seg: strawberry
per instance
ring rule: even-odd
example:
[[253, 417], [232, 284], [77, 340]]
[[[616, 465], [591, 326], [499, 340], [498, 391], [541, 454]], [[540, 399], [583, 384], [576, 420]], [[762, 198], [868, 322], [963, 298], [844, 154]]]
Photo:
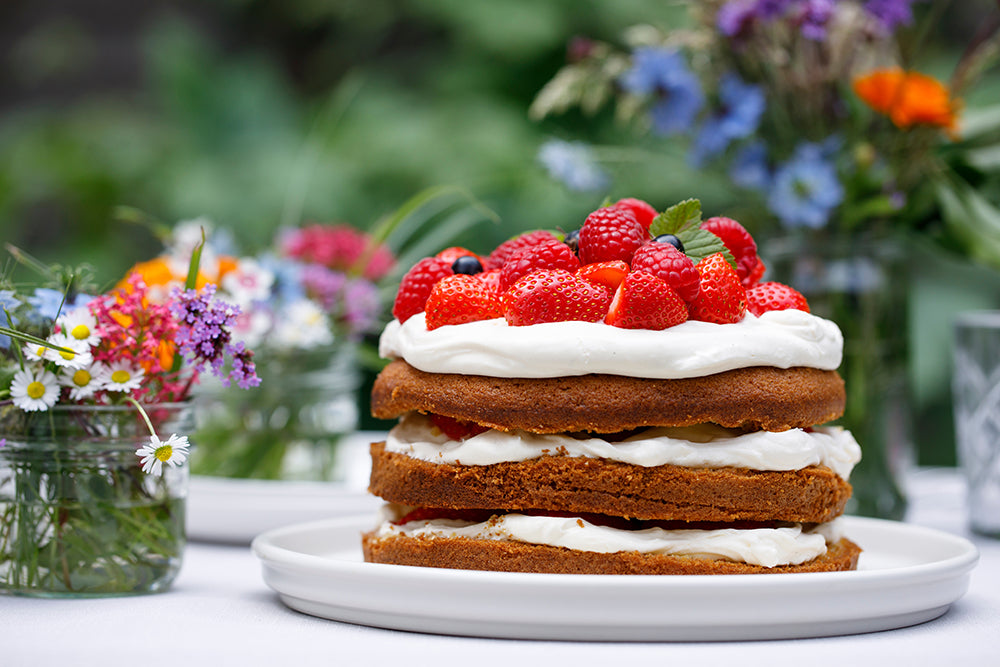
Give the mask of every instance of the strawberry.
[[737, 221], [727, 217], [711, 217], [702, 222], [700, 227], [711, 232], [720, 238], [725, 246], [729, 249], [736, 262], [736, 269], [741, 282], [751, 274], [758, 263], [757, 246], [749, 232]]
[[439, 519], [445, 519], [480, 523], [486, 521], [497, 512], [490, 510], [470, 509], [437, 508], [421, 507], [412, 510], [393, 522], [396, 526], [416, 521], [429, 521]]
[[487, 284], [488, 287], [499, 297], [501, 290], [499, 289], [501, 269], [491, 269], [474, 275], [475, 278]]
[[629, 209], [608, 207], [596, 210], [588, 216], [579, 233], [579, 254], [581, 263], [586, 264], [616, 260], [630, 262], [635, 251], [649, 240], [649, 235]]
[[501, 298], [504, 308], [504, 316], [510, 326], [524, 326], [547, 322], [578, 320], [596, 322], [604, 318], [611, 298], [607, 290], [569, 272], [558, 269], [540, 269], [528, 274], [517, 281]]
[[501, 304], [496, 292], [484, 281], [472, 276], [456, 274], [441, 279], [434, 285], [425, 303], [427, 329], [432, 330], [441, 326], [459, 324], [495, 318], [502, 316]]
[[688, 319], [687, 304], [667, 282], [645, 271], [632, 271], [624, 279], [616, 291], [605, 320], [606, 323], [620, 328], [661, 330], [682, 323]]
[[487, 431], [488, 427], [484, 426], [472, 421], [461, 420], [439, 414], [431, 413], [430, 418], [431, 422], [445, 435], [452, 440], [461, 441]]
[[758, 316], [767, 311], [794, 309], [810, 312], [807, 301], [803, 295], [793, 288], [779, 282], [764, 282], [756, 285], [746, 291], [747, 305], [749, 311]]
[[484, 260], [479, 255], [463, 247], [454, 246], [441, 251], [434, 256], [437, 258], [446, 261], [451, 265], [457, 258], [468, 256], [474, 257], [481, 262]]
[[766, 267], [763, 261], [758, 258], [758, 261], [755, 267], [747, 277], [740, 281], [747, 290], [757, 284], [763, 276], [766, 270]]
[[424, 310], [425, 303], [433, 287], [440, 279], [453, 274], [450, 262], [433, 257], [429, 257], [420, 260], [404, 275], [395, 299], [392, 311], [396, 319], [401, 323], [406, 321], [414, 315]]
[[736, 272], [721, 253], [715, 253], [701, 260], [696, 266], [701, 279], [700, 292], [696, 299], [689, 304], [689, 315], [690, 319], [723, 324], [739, 322], [744, 316], [747, 310], [747, 300], [745, 291]]
[[504, 292], [519, 279], [525, 275], [537, 269], [562, 269], [573, 273], [579, 268], [580, 263], [577, 257], [570, 247], [564, 243], [553, 239], [541, 241], [533, 245], [516, 250], [506, 260], [501, 270], [499, 286], [500, 291]]
[[530, 246], [543, 241], [554, 240], [558, 240], [554, 235], [547, 231], [543, 230], [538, 230], [520, 235], [501, 244], [486, 258], [483, 264], [485, 270], [496, 269], [502, 268], [508, 257], [514, 252], [522, 248]]
[[657, 215], [657, 211], [649, 204], [645, 201], [633, 198], [625, 198], [616, 202], [612, 207], [619, 208], [623, 208], [629, 210], [633, 213], [637, 220], [647, 232], [653, 220]]
[[603, 286], [613, 294], [629, 271], [629, 266], [626, 262], [615, 260], [617, 261], [603, 262], [585, 265], [577, 271], [577, 275], [591, 283]]
[[633, 256], [631, 267], [633, 271], [644, 271], [658, 277], [672, 287], [684, 301], [689, 303], [696, 298], [700, 290], [700, 277], [691, 258], [670, 243], [652, 242], [640, 247]]

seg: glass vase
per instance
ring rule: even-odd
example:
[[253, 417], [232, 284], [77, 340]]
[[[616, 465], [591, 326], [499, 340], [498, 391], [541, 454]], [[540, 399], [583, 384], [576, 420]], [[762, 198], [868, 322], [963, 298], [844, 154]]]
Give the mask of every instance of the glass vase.
[[852, 431], [862, 449], [862, 459], [850, 476], [853, 492], [847, 513], [898, 520], [904, 516], [907, 507], [902, 479], [914, 459], [907, 371], [908, 333], [905, 248], [893, 238], [875, 235], [827, 236], [818, 231], [815, 235], [775, 240], [766, 246], [764, 257], [769, 270], [765, 280], [774, 280], [794, 286], [807, 298], [812, 313], [836, 322], [844, 336], [844, 356], [839, 371], [845, 382], [846, 400], [844, 416], [837, 422]]
[[[151, 436], [139, 412], [132, 406], [57, 406], [46, 412], [26, 413], [9, 404], [0, 410], [0, 592], [43, 597], [98, 597], [153, 593], [167, 590], [179, 571], [185, 544], [185, 511], [188, 482], [188, 465], [165, 466], [161, 477], [142, 472], [137, 451]], [[160, 438], [189, 434], [192, 422], [188, 404], [163, 404], [144, 407]]]
[[361, 377], [357, 359], [357, 347], [352, 343], [344, 342], [336, 345], [307, 349], [276, 350], [264, 347], [254, 354], [261, 385], [249, 391], [202, 382], [197, 399], [197, 439], [202, 442], [213, 442], [212, 447], [202, 447], [192, 455], [192, 471], [198, 475], [230, 478], [296, 481], [341, 481], [344, 467], [338, 463], [338, 443], [345, 434], [355, 431], [358, 425], [357, 393]]

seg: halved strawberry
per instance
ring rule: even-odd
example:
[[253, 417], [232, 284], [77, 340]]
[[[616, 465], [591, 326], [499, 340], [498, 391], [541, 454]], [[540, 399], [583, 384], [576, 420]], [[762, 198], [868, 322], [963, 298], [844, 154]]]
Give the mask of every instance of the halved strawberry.
[[580, 266], [579, 260], [571, 248], [564, 242], [554, 240], [544, 240], [530, 246], [516, 250], [508, 257], [501, 269], [499, 288], [501, 292], [505, 291], [520, 278], [537, 269], [562, 269], [574, 273]]
[[401, 323], [406, 321], [415, 314], [424, 311], [425, 304], [435, 284], [443, 278], [453, 274], [450, 263], [444, 260], [433, 257], [427, 257], [417, 262], [403, 277], [395, 299], [392, 312], [395, 318]]
[[487, 431], [488, 428], [472, 421], [461, 420], [431, 412], [430, 417], [431, 422], [449, 438], [456, 441], [461, 441]]
[[596, 322], [604, 318], [611, 298], [607, 290], [601, 286], [595, 285], [567, 271], [558, 269], [539, 269], [521, 278], [501, 296], [505, 320], [512, 326], [526, 326], [540, 323], [578, 320]]
[[747, 312], [746, 292], [742, 285], [736, 272], [721, 253], [715, 253], [701, 260], [696, 266], [701, 279], [699, 295], [689, 305], [689, 319], [723, 324], [740, 322]]
[[497, 293], [484, 281], [469, 275], [456, 274], [444, 278], [434, 285], [425, 305], [425, 314], [427, 329], [432, 330], [445, 325], [454, 325], [495, 318], [502, 316], [502, 308]]
[[732, 254], [736, 262], [736, 269], [741, 282], [753, 272], [758, 263], [757, 247], [755, 241], [746, 229], [737, 221], [727, 217], [718, 216], [707, 219], [700, 224], [701, 228], [709, 231], [719, 237]]
[[487, 521], [495, 512], [491, 510], [439, 508], [420, 507], [413, 509], [392, 523], [399, 525], [416, 521], [427, 521], [439, 519], [466, 521], [473, 523], [479, 523]]
[[687, 305], [672, 287], [658, 277], [643, 271], [633, 271], [624, 278], [616, 292], [604, 322], [621, 328], [661, 330], [680, 324], [688, 319]]
[[629, 272], [629, 265], [623, 261], [615, 260], [616, 261], [602, 262], [585, 265], [576, 272], [578, 276], [592, 283], [606, 287], [612, 293], [616, 290]]
[[748, 311], [758, 316], [765, 312], [777, 310], [794, 309], [810, 312], [807, 301], [803, 295], [792, 287], [776, 282], [764, 282], [756, 285], [746, 291]]
[[766, 271], [766, 267], [763, 261], [758, 258], [758, 261], [756, 265], [749, 275], [741, 280], [741, 282], [746, 289], [748, 289], [759, 283], [760, 280]]

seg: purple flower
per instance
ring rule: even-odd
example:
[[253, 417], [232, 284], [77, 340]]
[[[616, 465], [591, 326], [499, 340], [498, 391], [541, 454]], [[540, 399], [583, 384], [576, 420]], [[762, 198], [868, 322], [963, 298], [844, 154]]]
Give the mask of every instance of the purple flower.
[[842, 201], [844, 194], [843, 188], [838, 179], [834, 165], [825, 154], [822, 146], [811, 143], [804, 143], [799, 145], [791, 159], [777, 168], [772, 182], [768, 205], [785, 226], [819, 228], [825, 225], [833, 209]]
[[629, 92], [640, 95], [651, 95], [656, 98], [651, 113], [653, 128], [658, 134], [674, 134], [688, 131], [704, 103], [704, 97], [697, 77], [692, 73], [683, 57], [677, 51], [659, 48], [639, 48], [633, 54], [632, 68], [622, 76], [621, 84]]
[[720, 33], [728, 37], [735, 37], [740, 35], [756, 20], [767, 21], [782, 16], [786, 11], [796, 0], [730, 0], [721, 7], [716, 16], [716, 26]]
[[349, 281], [345, 287], [343, 296], [344, 306], [342, 317], [352, 335], [358, 335], [370, 330], [376, 326], [380, 309], [380, 302], [378, 288], [371, 282], [361, 279]]
[[706, 159], [722, 153], [733, 140], [747, 137], [756, 131], [765, 106], [764, 92], [759, 86], [747, 84], [734, 74], [730, 73], [722, 77], [719, 88], [719, 98], [721, 109], [705, 121], [696, 137], [692, 148], [691, 159], [694, 164], [699, 165]]
[[800, 10], [799, 18], [801, 34], [806, 38], [816, 41], [823, 41], [826, 37], [826, 27], [834, 11], [835, 0], [806, 0]]
[[731, 164], [729, 174], [732, 181], [738, 186], [757, 191], [765, 191], [770, 187], [771, 175], [767, 159], [767, 150], [765, 144], [761, 141], [755, 141], [740, 149], [735, 156]]
[[560, 181], [571, 190], [583, 192], [600, 190], [606, 188], [609, 178], [596, 162], [589, 146], [580, 142], [569, 142], [553, 139], [542, 145], [538, 154], [538, 160], [552, 177]]
[[913, 22], [912, 4], [918, 0], [867, 0], [864, 6], [865, 11], [874, 18], [879, 27], [886, 32], [890, 32], [900, 25], [908, 25]]

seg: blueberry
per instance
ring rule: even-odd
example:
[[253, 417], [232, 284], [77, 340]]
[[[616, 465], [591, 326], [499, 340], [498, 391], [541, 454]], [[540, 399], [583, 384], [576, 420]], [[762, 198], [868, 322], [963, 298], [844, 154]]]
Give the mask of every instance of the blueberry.
[[577, 253], [579, 248], [579, 238], [580, 230], [576, 229], [566, 234], [564, 239], [564, 243], [570, 247], [574, 253]]
[[678, 237], [672, 234], [662, 234], [654, 238], [655, 242], [666, 243], [672, 245], [679, 250], [683, 252], [684, 248], [683, 244]]
[[476, 257], [469, 255], [465, 255], [455, 259], [452, 264], [452, 270], [454, 274], [459, 274], [474, 275], [483, 271], [483, 267], [481, 263]]

